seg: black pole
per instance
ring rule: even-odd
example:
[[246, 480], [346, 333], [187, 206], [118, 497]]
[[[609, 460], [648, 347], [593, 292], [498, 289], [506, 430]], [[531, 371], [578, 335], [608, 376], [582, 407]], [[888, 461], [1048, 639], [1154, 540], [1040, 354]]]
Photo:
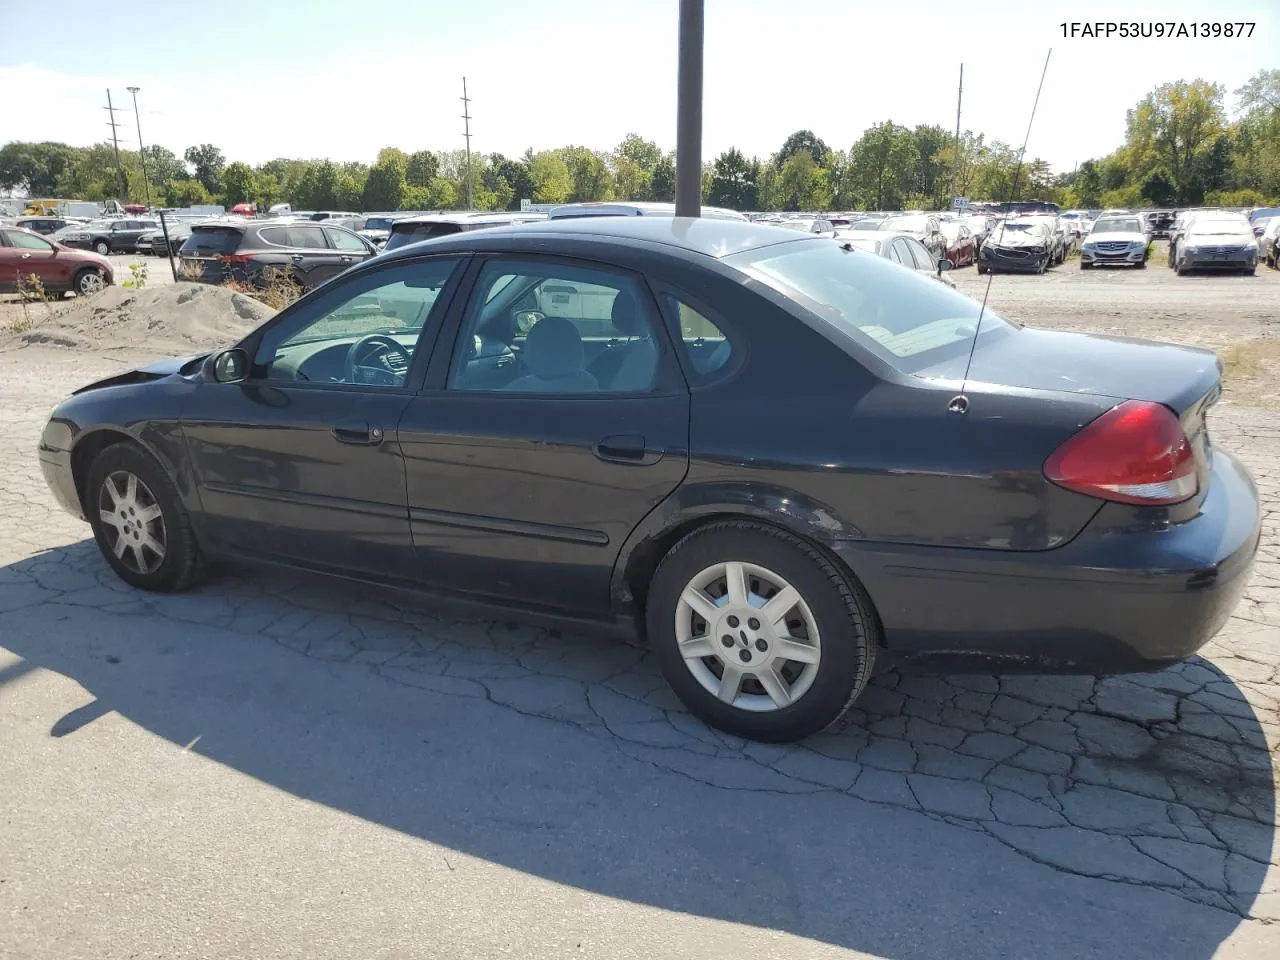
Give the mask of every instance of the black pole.
[[159, 216], [165, 241], [166, 249], [173, 277], [175, 284], [179, 280], [174, 259], [166, 222], [164, 212], [160, 211]]
[[701, 159], [702, 121], [704, 0], [680, 0], [679, 30], [676, 183], [676, 215], [682, 217], [700, 217], [702, 166]]

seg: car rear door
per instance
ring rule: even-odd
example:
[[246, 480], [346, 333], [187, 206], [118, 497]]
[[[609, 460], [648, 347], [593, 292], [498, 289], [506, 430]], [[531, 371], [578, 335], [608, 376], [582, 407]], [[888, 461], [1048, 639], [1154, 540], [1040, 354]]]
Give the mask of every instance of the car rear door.
[[343, 263], [341, 252], [330, 246], [325, 230], [317, 223], [290, 223], [287, 229], [291, 251], [290, 256], [296, 274], [302, 282], [305, 289], [310, 289], [331, 278], [350, 265], [350, 261]]
[[[623, 542], [639, 522], [681, 483], [688, 468], [689, 393], [651, 294], [640, 276], [616, 267], [525, 255], [477, 261], [469, 299], [450, 313], [430, 368], [425, 389], [409, 403], [398, 428], [405, 457], [412, 537], [425, 583], [431, 587], [536, 609], [605, 615], [609, 609], [609, 579]], [[608, 317], [619, 317], [612, 300], [627, 297], [629, 349], [616, 369], [600, 380], [587, 371], [582, 341], [591, 331], [593, 319], [574, 315], [575, 303], [556, 299], [568, 288], [591, 290]], [[562, 289], [531, 314], [523, 299], [535, 287]]]

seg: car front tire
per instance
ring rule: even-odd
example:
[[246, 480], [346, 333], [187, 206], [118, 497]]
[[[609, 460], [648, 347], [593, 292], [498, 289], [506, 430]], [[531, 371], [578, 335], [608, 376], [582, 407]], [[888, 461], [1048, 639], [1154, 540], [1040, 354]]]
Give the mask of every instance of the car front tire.
[[702, 526], [679, 541], [660, 563], [652, 579], [645, 610], [647, 633], [666, 679], [690, 712], [709, 724], [739, 737], [768, 742], [789, 742], [814, 734], [838, 720], [863, 690], [871, 676], [879, 633], [871, 602], [862, 589], [815, 546], [784, 531], [744, 521], [721, 521]]
[[72, 288], [77, 295], [87, 296], [102, 290], [105, 284], [105, 279], [102, 271], [96, 268], [84, 268], [75, 275], [72, 284]]
[[183, 591], [195, 581], [199, 565], [199, 552], [189, 515], [170, 477], [156, 459], [136, 443], [124, 442], [106, 447], [90, 465], [84, 495], [85, 511], [104, 559], [121, 579], [137, 588], [157, 592]]

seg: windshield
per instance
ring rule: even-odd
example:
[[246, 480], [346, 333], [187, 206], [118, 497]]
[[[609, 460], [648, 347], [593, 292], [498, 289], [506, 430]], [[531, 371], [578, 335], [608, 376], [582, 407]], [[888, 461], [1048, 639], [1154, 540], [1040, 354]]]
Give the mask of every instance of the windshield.
[[398, 225], [394, 227], [385, 247], [387, 251], [403, 246], [436, 237], [449, 235], [461, 232], [462, 228], [460, 224], [449, 222], [434, 222], [430, 223], [411, 223]]
[[[960, 378], [975, 334], [981, 305], [927, 276], [901, 269], [886, 259], [826, 241], [785, 245], [783, 254], [773, 247], [737, 255], [726, 260], [816, 315], [832, 329], [906, 374], [915, 374], [928, 368], [933, 377]], [[982, 338], [1010, 333], [1014, 328], [988, 308], [982, 319]]]
[[874, 220], [861, 220], [852, 224], [848, 229], [873, 231], [878, 230], [880, 225], [880, 221]]
[[364, 230], [382, 230], [391, 231], [393, 221], [389, 218], [374, 217], [365, 220]]
[[1245, 225], [1229, 222], [1208, 222], [1194, 225], [1189, 231], [1189, 240], [1204, 237], [1233, 237], [1238, 238], [1243, 242], [1253, 242], [1254, 236], [1252, 228]]
[[996, 232], [998, 240], [1001, 235], [1038, 235], [1043, 233], [1043, 228], [1041, 224], [1025, 222], [1005, 222]]
[[1104, 219], [1095, 222], [1092, 233], [1125, 232], [1137, 233], [1143, 231], [1138, 219]]
[[889, 217], [879, 224], [879, 229], [913, 233], [922, 233], [927, 231], [929, 222], [928, 218], [924, 216]]

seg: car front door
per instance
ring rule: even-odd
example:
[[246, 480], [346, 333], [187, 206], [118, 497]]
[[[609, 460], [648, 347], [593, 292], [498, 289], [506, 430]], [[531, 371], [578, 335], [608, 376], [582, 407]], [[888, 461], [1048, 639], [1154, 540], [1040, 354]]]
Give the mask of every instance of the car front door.
[[335, 229], [327, 225], [323, 228], [330, 247], [338, 253], [338, 273], [366, 260], [375, 252], [370, 245], [355, 234], [343, 229]]
[[[412, 533], [424, 580], [431, 587], [536, 609], [605, 615], [609, 608], [609, 581], [620, 547], [639, 521], [681, 484], [688, 467], [689, 394], [650, 290], [640, 276], [614, 267], [531, 256], [489, 258], [476, 263], [469, 301], [451, 316], [431, 364], [425, 389], [410, 403], [400, 423], [400, 442], [405, 454]], [[606, 330], [617, 342], [609, 363], [588, 369], [584, 340]]]
[[404, 260], [346, 280], [286, 311], [244, 343], [254, 358], [245, 378], [236, 382], [206, 381], [196, 391], [182, 420], [202, 506], [203, 531], [221, 550], [382, 579], [415, 580], [416, 566], [409, 530], [404, 464], [397, 424], [420, 379], [460, 265], [458, 258]]
[[11, 289], [17, 286], [19, 276], [24, 286], [30, 286], [30, 277], [36, 276], [44, 288], [49, 291], [65, 288], [69, 281], [68, 262], [65, 258], [59, 260], [55, 247], [43, 238], [21, 230], [6, 230], [5, 235], [9, 245], [5, 249], [10, 251], [6, 257], [4, 283]]

